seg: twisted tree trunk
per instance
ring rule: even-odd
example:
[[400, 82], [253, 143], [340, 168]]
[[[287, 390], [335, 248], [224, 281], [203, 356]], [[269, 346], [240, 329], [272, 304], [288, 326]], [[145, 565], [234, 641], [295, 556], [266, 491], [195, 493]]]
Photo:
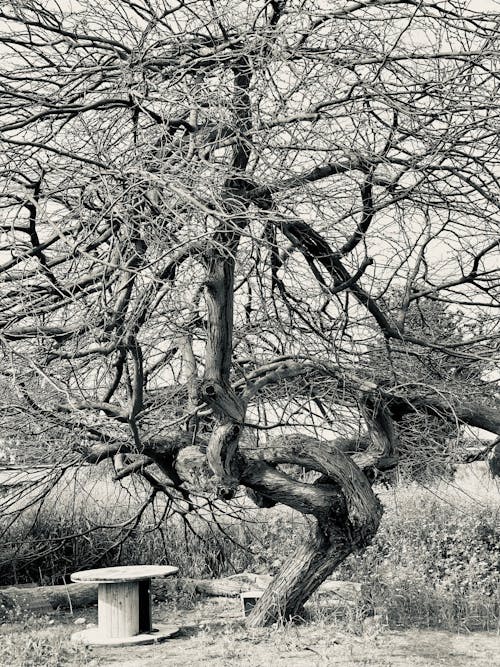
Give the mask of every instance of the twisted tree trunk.
[[304, 604], [323, 582], [347, 556], [367, 545], [377, 531], [382, 513], [382, 508], [362, 470], [347, 456], [330, 443], [322, 442], [308, 437], [296, 436], [279, 440], [261, 454], [266, 457], [267, 465], [285, 462], [320, 472], [322, 476], [315, 484], [305, 485], [288, 478], [289, 489], [280, 488], [256, 462], [249, 463], [241, 477], [242, 483], [270, 500], [277, 500], [315, 517], [316, 526], [308, 540], [282, 568], [248, 617], [247, 624], [252, 627], [269, 624], [279, 619], [292, 619], [301, 615]]
[[[300, 613], [306, 601], [338, 564], [350, 554], [368, 544], [378, 528], [382, 510], [363, 471], [347, 456], [335, 447], [311, 438], [284, 438], [250, 460], [240, 450], [239, 443], [244, 424], [249, 395], [235, 393], [229, 385], [232, 362], [235, 258], [242, 232], [248, 224], [247, 216], [250, 205], [246, 192], [253, 187], [246, 173], [250, 155], [250, 143], [241, 138], [251, 130], [252, 122], [249, 91], [252, 75], [250, 62], [244, 56], [233, 66], [234, 82], [233, 100], [235, 117], [242, 134], [234, 144], [230, 178], [226, 179], [223, 189], [224, 211], [227, 216], [218, 226], [204, 259], [206, 267], [205, 296], [207, 315], [207, 337], [204, 378], [200, 393], [215, 418], [207, 449], [207, 462], [216, 478], [219, 498], [232, 499], [240, 483], [247, 487], [259, 504], [268, 506], [280, 502], [315, 517], [317, 526], [312, 537], [279, 572], [247, 619], [252, 626], [269, 624], [281, 617], [292, 618]], [[389, 457], [393, 454], [393, 436], [389, 416], [374, 406], [364, 418], [374, 424], [374, 450], [372, 463], [382, 455]], [[294, 464], [319, 472], [321, 477], [316, 484], [304, 484], [275, 467], [281, 463]], [[345, 282], [344, 269], [337, 281]]]

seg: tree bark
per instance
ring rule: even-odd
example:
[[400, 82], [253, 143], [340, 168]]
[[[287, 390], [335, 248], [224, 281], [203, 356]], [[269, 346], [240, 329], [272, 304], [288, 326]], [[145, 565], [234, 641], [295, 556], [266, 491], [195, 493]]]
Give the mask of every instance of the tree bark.
[[318, 526], [309, 539], [285, 565], [259, 600], [247, 619], [247, 626], [258, 627], [282, 620], [299, 620], [302, 616], [304, 604], [343, 560], [360, 546], [353, 535], [347, 530], [333, 526], [325, 526], [318, 522]]
[[[366, 546], [377, 531], [382, 513], [381, 505], [372, 490], [367, 478], [355, 463], [331, 443], [322, 442], [310, 437], [298, 435], [278, 438], [267, 447], [253, 453], [261, 460], [246, 461], [240, 476], [241, 483], [269, 500], [286, 504], [315, 517], [317, 524], [309, 539], [281, 569], [247, 618], [247, 624], [252, 627], [270, 624], [280, 619], [293, 619], [302, 614], [303, 606], [309, 597], [348, 555]], [[273, 466], [280, 463], [289, 463], [320, 472], [322, 476], [315, 484], [303, 484]]]

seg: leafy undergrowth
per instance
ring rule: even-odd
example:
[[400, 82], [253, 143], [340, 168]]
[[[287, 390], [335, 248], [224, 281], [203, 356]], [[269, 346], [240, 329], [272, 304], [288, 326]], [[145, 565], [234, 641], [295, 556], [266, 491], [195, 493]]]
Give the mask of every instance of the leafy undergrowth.
[[363, 581], [371, 592], [371, 599], [375, 612], [382, 615], [390, 627], [429, 627], [453, 630], [498, 630], [500, 606], [500, 518], [498, 506], [480, 506], [472, 502], [458, 505], [429, 491], [424, 491], [414, 486], [399, 494], [397, 503], [388, 504], [379, 531], [372, 544], [363, 553], [351, 556], [335, 575], [341, 578]]

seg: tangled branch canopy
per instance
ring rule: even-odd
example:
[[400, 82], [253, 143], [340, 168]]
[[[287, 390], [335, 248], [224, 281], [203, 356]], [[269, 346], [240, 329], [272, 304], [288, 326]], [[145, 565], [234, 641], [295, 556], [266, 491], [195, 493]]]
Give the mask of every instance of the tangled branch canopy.
[[[500, 434], [498, 406], [499, 212], [498, 12], [462, 8], [462, 2], [274, 0], [233, 1], [95, 0], [36, 2], [1, 2], [0, 66], [1, 216], [0, 282], [4, 433], [13, 438], [21, 432], [27, 447], [71, 462], [123, 455], [122, 467], [144, 473], [152, 460], [162, 465], [164, 490], [183, 485], [174, 464], [181, 450], [192, 445], [209, 450], [212, 469], [221, 477], [238, 474], [226, 460], [237, 453], [239, 433], [215, 434], [218, 422], [243, 430], [241, 448], [259, 449], [273, 436], [300, 431], [309, 437], [344, 438], [344, 451], [356, 451], [361, 468], [394, 466], [399, 425], [410, 429], [414, 415], [445, 424], [444, 439], [466, 424]], [[413, 435], [405, 454], [419, 458], [422, 451]], [[365, 425], [370, 429], [369, 443], [362, 444]], [[412, 435], [423, 429], [417, 418]]]

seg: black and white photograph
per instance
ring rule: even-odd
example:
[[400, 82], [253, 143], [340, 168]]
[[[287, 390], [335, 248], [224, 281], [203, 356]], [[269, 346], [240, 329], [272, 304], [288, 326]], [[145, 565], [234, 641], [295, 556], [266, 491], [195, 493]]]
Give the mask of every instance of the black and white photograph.
[[500, 0], [0, 0], [0, 667], [500, 667]]

